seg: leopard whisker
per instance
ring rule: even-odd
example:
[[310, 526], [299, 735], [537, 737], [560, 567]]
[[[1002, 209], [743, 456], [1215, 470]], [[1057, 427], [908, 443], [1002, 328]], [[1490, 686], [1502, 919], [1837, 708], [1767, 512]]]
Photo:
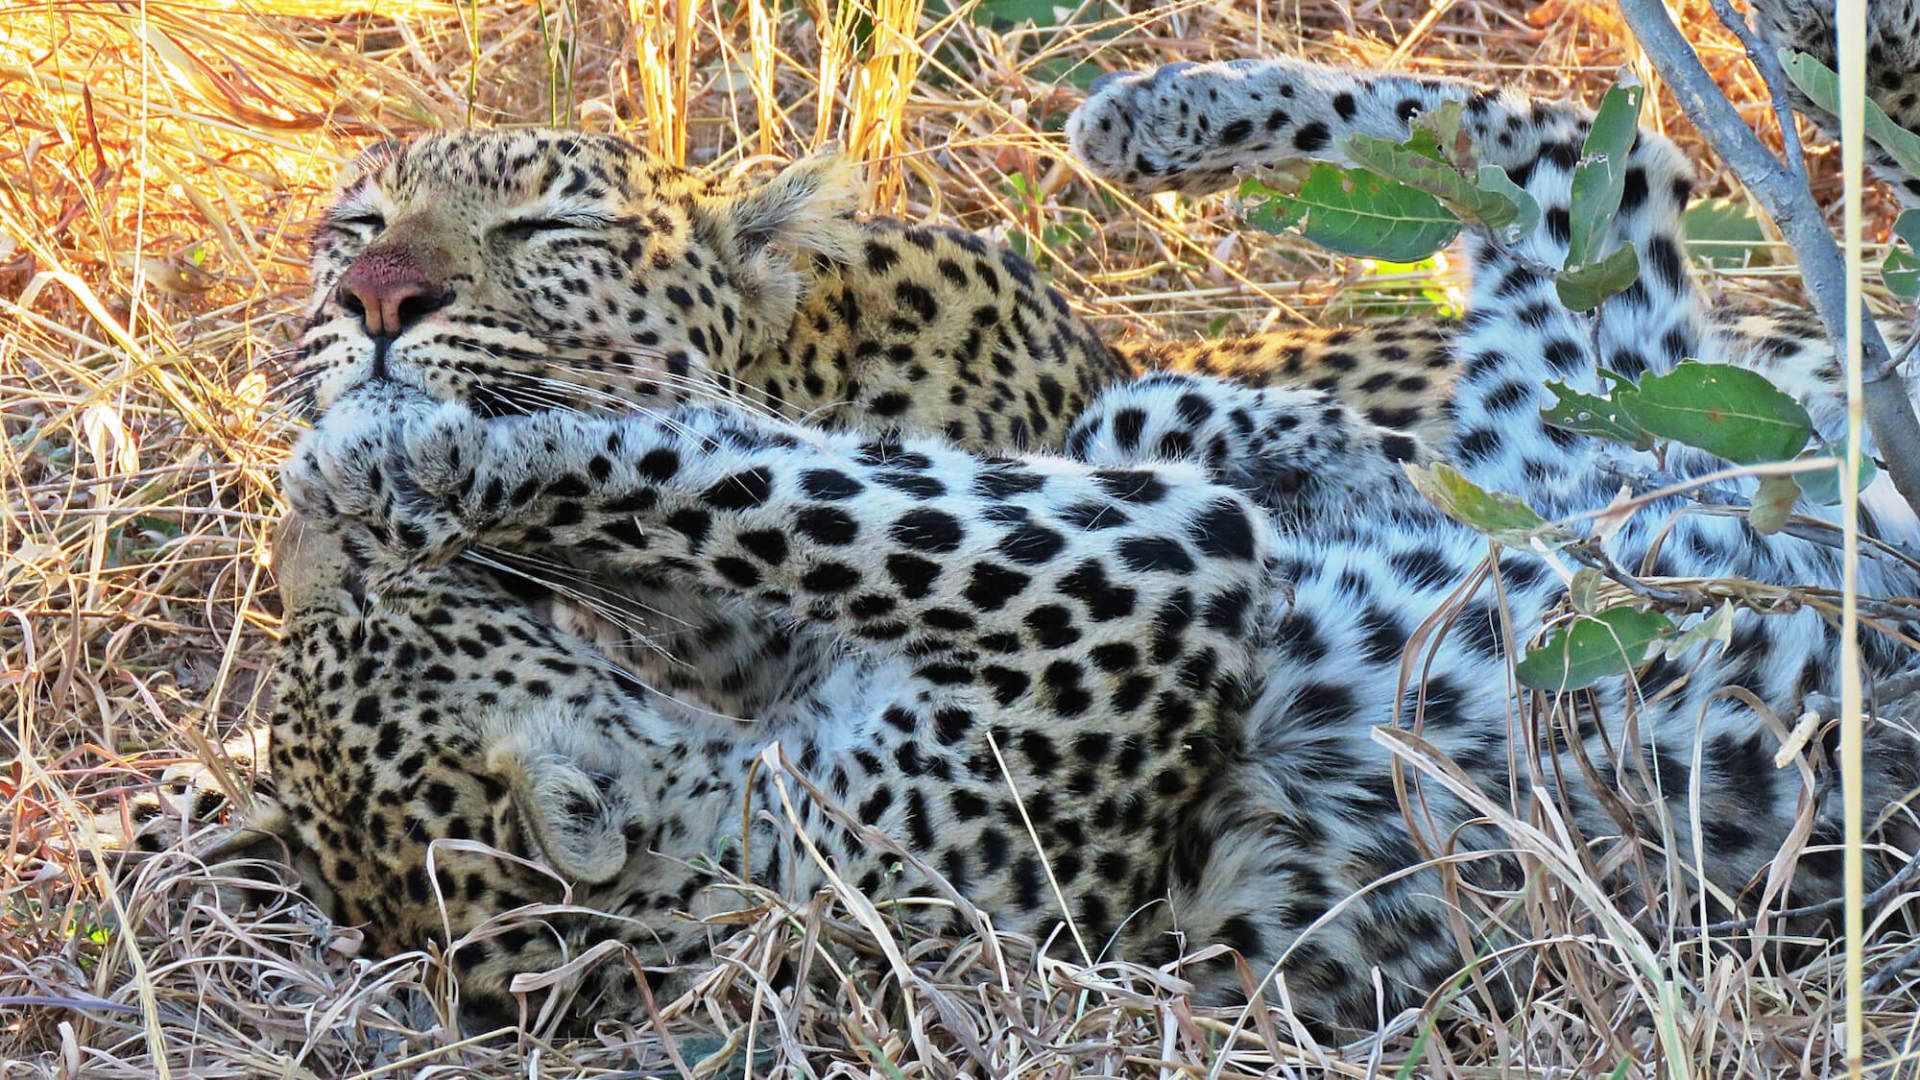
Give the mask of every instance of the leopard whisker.
[[[549, 365], [588, 375], [606, 375], [610, 365], [639, 371], [637, 378], [640, 385], [660, 385], [686, 391], [734, 406], [759, 411], [771, 416], [773, 412], [767, 403], [796, 410], [799, 405], [737, 380], [716, 375], [705, 378], [673, 373], [616, 355], [612, 358], [555, 348], [546, 353], [522, 355], [521, 359], [542, 361]], [[603, 348], [614, 353], [634, 354], [641, 357], [662, 358], [663, 354], [622, 344], [581, 342], [578, 349]], [[719, 384], [722, 379], [734, 385], [730, 387]]]
[[[620, 373], [619, 377], [637, 390], [653, 388], [679, 392], [688, 397], [734, 408], [771, 419], [779, 415], [764, 403], [717, 385], [710, 381], [643, 367], [636, 363], [629, 362], [621, 365], [631, 370], [632, 374]], [[592, 365], [573, 362], [563, 354], [549, 354], [544, 356], [529, 356], [521, 358], [531, 361], [537, 359], [550, 369], [581, 376], [608, 378], [611, 373], [606, 365]], [[755, 391], [760, 398], [771, 400], [766, 394]]]
[[[740, 723], [749, 723], [751, 719], [719, 711], [703, 704], [687, 700], [653, 685], [599, 650], [590, 648], [588, 652], [598, 666], [621, 681], [691, 712]], [[555, 586], [508, 561], [495, 559], [479, 549], [463, 552], [463, 559], [528, 581], [575, 600], [621, 629], [631, 631], [635, 630], [595, 604], [583, 594]], [[648, 635], [635, 632], [635, 637], [617, 642], [622, 645], [638, 642], [671, 664], [683, 667], [689, 666], [659, 644], [659, 635]]]
[[598, 583], [585, 575], [575, 566], [535, 554], [489, 547], [477, 549], [489, 553], [489, 557], [500, 559], [516, 566], [534, 568], [556, 575], [557, 580], [575, 585], [582, 589], [591, 590], [606, 603], [623, 605], [635, 617], [645, 622], [649, 616], [678, 625], [679, 629], [667, 633], [674, 634], [692, 631], [696, 627], [685, 619], [647, 604], [625, 593]]
[[671, 663], [684, 664], [665, 649], [647, 629], [639, 616], [604, 597], [597, 597], [557, 580], [548, 578], [520, 566], [513, 560], [495, 558], [478, 549], [469, 549], [461, 554], [462, 559], [495, 571], [513, 576], [549, 591], [588, 610], [631, 636], [620, 640], [621, 645], [639, 645]]

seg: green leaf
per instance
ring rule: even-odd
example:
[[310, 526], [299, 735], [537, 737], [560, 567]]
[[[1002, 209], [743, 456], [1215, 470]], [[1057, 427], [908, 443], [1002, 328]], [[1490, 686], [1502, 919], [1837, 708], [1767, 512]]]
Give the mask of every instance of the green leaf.
[[1813, 433], [1808, 411], [1760, 374], [1735, 366], [1686, 360], [1666, 374], [1643, 377], [1635, 394], [1618, 399], [1629, 417], [1647, 432], [1701, 449], [1738, 465], [1790, 460], [1801, 452]]
[[1571, 233], [1567, 261], [1568, 268], [1596, 261], [1608, 230], [1620, 207], [1628, 165], [1628, 156], [1636, 136], [1644, 86], [1617, 85], [1608, 90], [1590, 128], [1572, 178], [1570, 214]]
[[1697, 645], [1719, 643], [1723, 650], [1731, 645], [1735, 605], [1730, 601], [1726, 601], [1710, 615], [1699, 616], [1677, 637], [1667, 642], [1662, 654], [1666, 660], [1677, 660]]
[[1576, 690], [1590, 686], [1603, 678], [1630, 671], [1644, 663], [1649, 647], [1673, 630], [1673, 623], [1662, 614], [1622, 606], [1574, 619], [1570, 624], [1556, 628], [1542, 647], [1529, 651], [1515, 667], [1521, 684], [1537, 690]]
[[[1798, 486], [1809, 500], [1817, 504], [1831, 506], [1841, 503], [1840, 478], [1845, 465], [1830, 468], [1792, 474]], [[1797, 460], [1807, 460], [1820, 457], [1829, 457], [1844, 460], [1845, 445], [1828, 443], [1809, 449]], [[1871, 458], [1863, 454], [1860, 460], [1856, 490], [1863, 490], [1877, 476], [1877, 467]]]
[[1767, 246], [1767, 236], [1754, 207], [1749, 200], [1722, 197], [1697, 202], [1686, 211], [1683, 220], [1683, 232], [1690, 252], [1710, 266], [1738, 268], [1769, 264], [1773, 262], [1771, 250]]
[[1463, 147], [1470, 147], [1470, 142], [1465, 142], [1460, 138], [1464, 116], [1464, 103], [1459, 101], [1446, 101], [1435, 107], [1419, 114], [1413, 122], [1410, 144], [1435, 160], [1452, 162], [1463, 166], [1469, 163], [1460, 154]]
[[999, 29], [1006, 29], [1024, 23], [1031, 23], [1043, 28], [1062, 25], [1060, 16], [1072, 14], [1076, 10], [1077, 4], [1052, 0], [981, 0], [972, 11], [973, 21]]
[[1440, 254], [1412, 263], [1400, 263], [1376, 259], [1365, 260], [1356, 268], [1358, 272], [1351, 286], [1342, 290], [1333, 303], [1342, 315], [1363, 319], [1389, 315], [1406, 318], [1421, 317], [1456, 320], [1463, 314], [1455, 307], [1459, 301], [1445, 277]]
[[1787, 524], [1802, 491], [1792, 475], [1770, 475], [1762, 478], [1748, 511], [1749, 522], [1756, 531], [1763, 535], [1772, 535], [1781, 531]]
[[1556, 396], [1556, 404], [1540, 411], [1543, 421], [1560, 429], [1621, 442], [1643, 451], [1653, 448], [1653, 437], [1628, 416], [1620, 403], [1577, 391], [1557, 382], [1547, 382], [1545, 387]]
[[1556, 291], [1563, 305], [1572, 311], [1583, 312], [1592, 310], [1608, 298], [1630, 287], [1638, 276], [1639, 264], [1636, 251], [1631, 243], [1623, 243], [1621, 247], [1605, 258], [1591, 264], [1575, 264], [1570, 262], [1568, 267], [1555, 276]]
[[[1781, 50], [1780, 59], [1788, 77], [1817, 107], [1835, 116], [1839, 115], [1840, 91], [1837, 73], [1809, 54], [1792, 50]], [[1903, 173], [1920, 176], [1920, 136], [1901, 127], [1870, 97], [1864, 101], [1865, 134], [1893, 157]]]
[[1306, 239], [1337, 253], [1411, 263], [1427, 257], [1453, 240], [1461, 228], [1461, 221], [1430, 194], [1359, 169], [1345, 169], [1317, 162], [1297, 192], [1281, 192], [1251, 178], [1241, 185], [1240, 195], [1264, 196], [1268, 201], [1247, 214], [1248, 223], [1272, 233], [1298, 226]]
[[1525, 546], [1529, 538], [1546, 533], [1549, 527], [1546, 521], [1526, 503], [1515, 497], [1482, 489], [1446, 463], [1436, 463], [1429, 467], [1406, 465], [1407, 474], [1417, 490], [1453, 519], [1511, 546]]
[[1911, 301], [1920, 296], [1920, 209], [1909, 209], [1902, 212], [1893, 226], [1894, 243], [1890, 246], [1882, 268], [1883, 280], [1889, 291], [1902, 300]]
[[1516, 216], [1501, 229], [1502, 237], [1507, 243], [1517, 243], [1538, 225], [1540, 217], [1539, 206], [1532, 196], [1514, 182], [1505, 170], [1497, 166], [1483, 165], [1478, 170], [1474, 184], [1479, 190], [1502, 197], [1516, 205]]
[[1282, 192], [1269, 187], [1257, 178], [1249, 178], [1243, 181], [1237, 193], [1242, 196], [1265, 196], [1264, 201], [1251, 206], [1244, 214], [1247, 223], [1263, 231], [1275, 234], [1284, 233], [1299, 223], [1305, 215], [1305, 208]]
[[[1430, 131], [1416, 131], [1414, 139], [1404, 144], [1368, 135], [1356, 135], [1347, 140], [1348, 155], [1382, 177], [1433, 196], [1457, 216], [1500, 230], [1512, 224], [1521, 214], [1521, 206], [1504, 192], [1486, 189], [1461, 174], [1453, 165], [1435, 157], [1439, 147]], [[1508, 180], [1507, 186], [1516, 191], [1520, 190]], [[1503, 170], [1492, 170], [1505, 178]]]

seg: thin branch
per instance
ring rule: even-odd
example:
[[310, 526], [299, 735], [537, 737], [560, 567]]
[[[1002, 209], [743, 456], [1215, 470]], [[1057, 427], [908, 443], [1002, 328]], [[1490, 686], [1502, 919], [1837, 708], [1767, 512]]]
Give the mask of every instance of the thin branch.
[[1891, 988], [1907, 968], [1920, 963], [1920, 944], [1916, 944], [1890, 962], [1882, 966], [1863, 986], [1863, 995], [1870, 996]]
[[[1756, 928], [1763, 919], [1773, 922], [1829, 915], [1841, 911], [1845, 904], [1845, 897], [1836, 897], [1818, 903], [1768, 912], [1761, 916], [1734, 920], [1708, 925], [1707, 932], [1719, 934], [1743, 932]], [[1879, 887], [1864, 897], [1863, 909], [1873, 909], [1898, 894], [1910, 884], [1920, 879], [1920, 858], [1909, 862]]]
[[[1833, 341], [1845, 341], [1845, 267], [1841, 252], [1805, 181], [1769, 152], [1714, 81], [1687, 40], [1673, 24], [1662, 0], [1618, 0], [1619, 9], [1651, 62], [1701, 134], [1770, 215], [1796, 255], [1806, 291]], [[1888, 346], [1872, 318], [1862, 318], [1864, 401], [1866, 420], [1895, 487], [1916, 513], [1920, 515], [1920, 424]]]
[[[1635, 492], [1687, 490], [1691, 481], [1661, 470], [1628, 469], [1613, 463], [1602, 463], [1597, 470], [1614, 487], [1624, 485]], [[1745, 517], [1750, 509], [1750, 497], [1729, 486], [1701, 481], [1686, 492], [1698, 511], [1734, 517]], [[1839, 525], [1819, 518], [1795, 514], [1784, 526], [1782, 534], [1837, 550], [1841, 548]], [[1863, 535], [1867, 553], [1871, 556], [1896, 560], [1915, 570], [1920, 570], [1920, 552], [1911, 551], [1896, 542]], [[1914, 341], [1920, 341], [1920, 334], [1916, 334]], [[1902, 358], [1911, 350], [1903, 350]]]
[[1722, 24], [1740, 39], [1750, 63], [1755, 66], [1769, 92], [1772, 108], [1781, 129], [1785, 165], [1794, 178], [1803, 184], [1808, 182], [1803, 149], [1794, 120], [1795, 115], [1787, 89], [1789, 81], [1775, 51], [1749, 22], [1734, 8], [1729, 0], [1709, 0]]

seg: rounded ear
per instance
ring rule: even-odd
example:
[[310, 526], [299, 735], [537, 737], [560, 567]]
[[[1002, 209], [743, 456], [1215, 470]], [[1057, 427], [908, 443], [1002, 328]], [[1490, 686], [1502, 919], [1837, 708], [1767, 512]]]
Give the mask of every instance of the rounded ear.
[[729, 239], [744, 260], [770, 248], [821, 254], [837, 261], [851, 258], [858, 247], [858, 229], [853, 221], [862, 186], [853, 164], [843, 155], [833, 152], [794, 162], [763, 183], [726, 189], [705, 198], [702, 210], [717, 231]]
[[361, 589], [361, 573], [344, 551], [338, 532], [331, 532], [299, 511], [292, 511], [276, 526], [270, 548], [274, 577], [284, 610], [289, 614], [310, 610], [328, 610], [339, 604], [341, 595], [358, 593]]
[[850, 262], [860, 249], [860, 231], [852, 216], [858, 207], [861, 184], [851, 163], [840, 154], [828, 154], [796, 162], [761, 184], [738, 187], [724, 186], [701, 199], [694, 220], [714, 246], [732, 260], [743, 300], [754, 317], [749, 320], [744, 343], [748, 356], [784, 338], [806, 283], [798, 264], [807, 256], [837, 262]]
[[488, 770], [506, 780], [517, 812], [540, 856], [562, 874], [581, 883], [598, 884], [611, 880], [626, 865], [628, 852], [625, 830], [629, 817], [622, 799], [608, 787], [601, 786], [570, 760], [553, 753], [531, 753], [516, 739], [495, 748], [488, 756]]

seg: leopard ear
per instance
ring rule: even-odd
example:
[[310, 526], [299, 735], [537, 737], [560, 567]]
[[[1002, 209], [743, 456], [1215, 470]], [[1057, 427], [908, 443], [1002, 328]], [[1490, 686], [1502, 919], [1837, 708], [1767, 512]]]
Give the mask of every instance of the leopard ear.
[[852, 219], [860, 200], [861, 182], [851, 161], [835, 151], [797, 161], [762, 183], [730, 189], [710, 197], [706, 210], [744, 259], [769, 249], [819, 254], [838, 261], [849, 258], [857, 248], [858, 230]]
[[839, 154], [829, 154], [796, 162], [765, 182], [740, 187], [724, 186], [701, 199], [695, 223], [732, 263], [749, 318], [743, 336], [748, 356], [784, 338], [805, 287], [803, 260], [850, 261], [858, 253], [860, 229], [852, 217], [859, 204], [860, 181], [850, 162]]
[[607, 782], [598, 783], [571, 759], [556, 753], [533, 750], [520, 740], [510, 740], [495, 747], [486, 759], [489, 770], [507, 782], [514, 807], [539, 855], [562, 874], [580, 883], [599, 884], [612, 880], [627, 863], [628, 851], [625, 828], [629, 816], [620, 797]]

